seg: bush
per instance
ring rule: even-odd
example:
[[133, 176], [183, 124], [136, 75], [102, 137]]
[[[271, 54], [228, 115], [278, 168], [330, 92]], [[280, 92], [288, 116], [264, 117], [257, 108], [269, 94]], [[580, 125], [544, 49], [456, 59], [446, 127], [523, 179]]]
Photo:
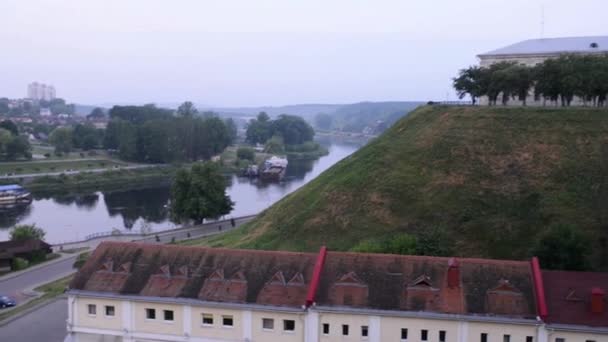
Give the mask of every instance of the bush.
[[18, 225], [13, 228], [10, 232], [10, 241], [19, 241], [31, 239], [37, 239], [44, 240], [46, 232], [41, 228], [35, 226], [37, 225], [34, 224], [30, 225]]
[[44, 153], [44, 157], [46, 158], [50, 158], [51, 156], [51, 154], [49, 153]]
[[237, 149], [237, 158], [240, 159], [254, 161], [255, 157], [255, 151], [251, 148], [245, 147], [241, 147]]
[[381, 253], [394, 254], [411, 255], [416, 253], [417, 249], [417, 239], [409, 234], [403, 233], [395, 236], [392, 236], [379, 239], [363, 241], [353, 248], [351, 250], [355, 252], [372, 253]]
[[29, 262], [25, 259], [17, 257], [18, 258], [13, 259], [12, 264], [12, 270], [15, 271], [26, 269], [29, 266]]
[[79, 254], [73, 265], [74, 268], [79, 269], [84, 265], [88, 258], [90, 254], [89, 252], [87, 252]]
[[589, 247], [590, 243], [589, 238], [572, 226], [568, 225], [556, 225], [541, 237], [533, 253], [538, 257], [543, 268], [549, 269], [568, 270], [581, 271], [589, 269], [589, 263], [588, 256], [591, 250]]

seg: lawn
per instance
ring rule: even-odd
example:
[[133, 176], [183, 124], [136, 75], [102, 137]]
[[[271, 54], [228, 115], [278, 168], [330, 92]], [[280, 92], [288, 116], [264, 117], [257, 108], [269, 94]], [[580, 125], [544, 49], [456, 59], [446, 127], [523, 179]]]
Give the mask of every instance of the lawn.
[[111, 168], [123, 166], [128, 166], [129, 164], [121, 161], [106, 159], [89, 159], [85, 160], [67, 160], [63, 161], [59, 160], [55, 161], [48, 160], [38, 161], [8, 162], [0, 163], [0, 175], [12, 174], [16, 175], [23, 174], [57, 172], [64, 172], [70, 170], [78, 171], [105, 168]]

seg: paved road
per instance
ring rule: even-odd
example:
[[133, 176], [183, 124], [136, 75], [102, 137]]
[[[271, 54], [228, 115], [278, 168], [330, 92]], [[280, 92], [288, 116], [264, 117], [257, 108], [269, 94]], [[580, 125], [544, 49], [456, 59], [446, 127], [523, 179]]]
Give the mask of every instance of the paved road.
[[0, 327], [0, 341], [23, 342], [36, 342], [40, 341], [49, 342], [62, 342], [66, 336], [67, 304], [67, 299], [61, 298], [55, 301], [11, 322], [4, 326]]
[[63, 277], [70, 273], [73, 269], [73, 263], [78, 254], [77, 252], [75, 254], [53, 264], [23, 273], [15, 277], [4, 280], [0, 280], [0, 294], [7, 295], [15, 298], [18, 304], [28, 298], [21, 292], [24, 290], [29, 289], [40, 284], [44, 284]]
[[5, 175], [0, 176], [0, 179], [8, 179], [31, 178], [47, 176], [58, 176], [62, 174], [68, 175], [72, 175], [82, 173], [100, 173], [108, 171], [122, 170], [139, 169], [144, 168], [157, 167], [161, 165], [135, 165], [133, 166], [126, 166], [115, 168], [102, 168], [83, 170], [68, 171], [48, 172], [44, 173], [24, 174], [19, 174], [7, 176]]

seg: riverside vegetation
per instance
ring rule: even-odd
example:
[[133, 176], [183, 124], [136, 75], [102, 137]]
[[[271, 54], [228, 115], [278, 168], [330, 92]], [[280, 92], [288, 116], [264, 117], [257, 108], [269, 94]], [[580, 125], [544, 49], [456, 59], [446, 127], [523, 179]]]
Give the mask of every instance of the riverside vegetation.
[[424, 106], [399, 121], [384, 134], [263, 212], [252, 222], [225, 235], [199, 241], [205, 245], [267, 249], [313, 251], [323, 244], [334, 250], [353, 250], [518, 259], [539, 255], [544, 267], [608, 270], [608, 140], [608, 111], [604, 109], [582, 108], [529, 108]]

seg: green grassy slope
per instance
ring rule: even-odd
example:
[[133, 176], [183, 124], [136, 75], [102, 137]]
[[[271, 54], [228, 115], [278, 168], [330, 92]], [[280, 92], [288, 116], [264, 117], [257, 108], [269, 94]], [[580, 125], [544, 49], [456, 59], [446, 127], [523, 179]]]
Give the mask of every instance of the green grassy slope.
[[335, 250], [348, 250], [361, 241], [388, 237], [400, 231], [418, 235], [430, 228], [443, 229], [456, 255], [504, 258], [527, 258], [540, 234], [553, 224], [562, 223], [573, 224], [593, 238], [594, 264], [595, 268], [606, 268], [606, 252], [601, 252], [608, 236], [608, 110], [573, 108], [569, 109], [461, 107], [424, 106], [398, 122], [382, 136], [327, 171], [310, 183], [271, 207], [246, 227], [205, 243], [250, 248], [301, 250], [316, 250], [322, 243]]

